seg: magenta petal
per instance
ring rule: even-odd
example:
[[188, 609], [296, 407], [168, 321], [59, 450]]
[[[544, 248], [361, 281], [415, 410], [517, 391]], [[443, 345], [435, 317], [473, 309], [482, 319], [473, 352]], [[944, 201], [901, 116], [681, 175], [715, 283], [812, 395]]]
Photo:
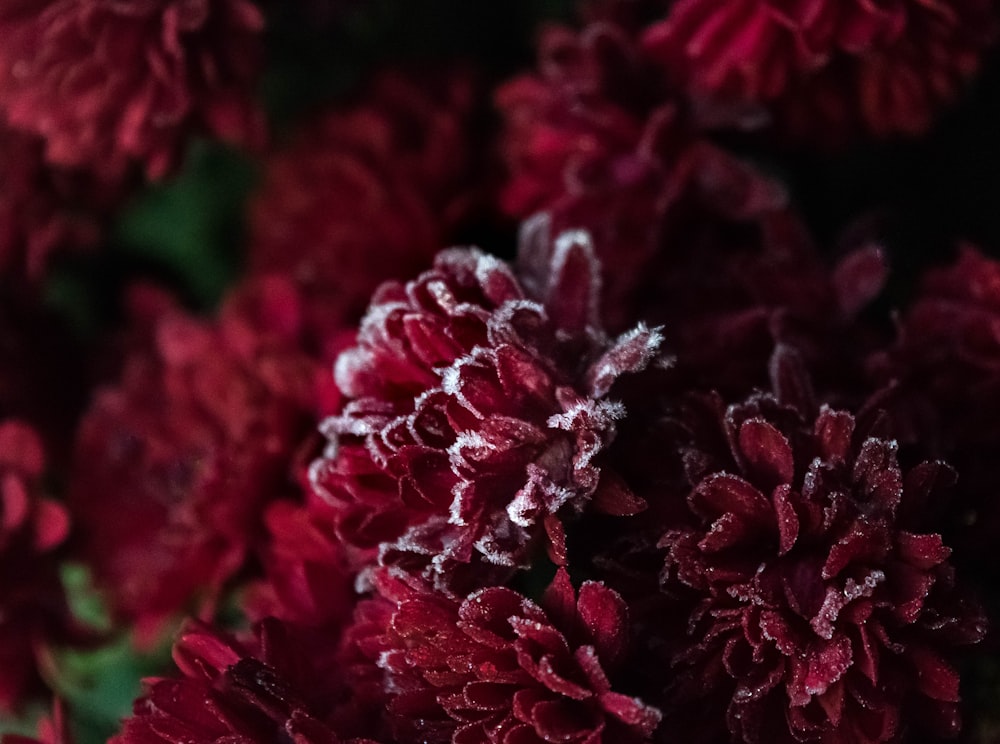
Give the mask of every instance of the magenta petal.
[[918, 687], [922, 693], [933, 700], [949, 702], [959, 702], [959, 675], [955, 669], [934, 652], [924, 647], [915, 647], [910, 650], [910, 658], [916, 671]]
[[537, 704], [532, 708], [533, 722], [536, 732], [547, 742], [569, 742], [582, 737], [595, 728], [595, 722], [592, 715], [584, 707], [571, 705], [561, 701], [552, 701]]
[[853, 664], [853, 659], [851, 645], [849, 639], [844, 636], [839, 636], [810, 654], [806, 676], [804, 682], [805, 691], [811, 695], [821, 695], [835, 682], [840, 679]]
[[628, 634], [628, 610], [624, 601], [617, 593], [600, 583], [589, 581], [582, 585], [579, 593], [578, 608], [580, 618], [586, 628], [603, 664], [614, 665], [625, 651]]
[[726, 512], [714, 521], [698, 544], [699, 549], [706, 553], [714, 553], [734, 548], [745, 542], [758, 531], [751, 523], [732, 512]]
[[542, 603], [548, 616], [561, 627], [570, 627], [576, 616], [576, 594], [569, 577], [568, 571], [561, 566], [557, 571], [555, 576], [545, 592]]
[[921, 569], [929, 569], [942, 563], [950, 557], [951, 549], [945, 546], [941, 536], [937, 534], [927, 534], [919, 535], [901, 531], [896, 537], [896, 547], [901, 559]]
[[768, 422], [761, 419], [750, 419], [742, 424], [739, 431], [739, 449], [749, 468], [771, 487], [786, 483], [790, 483], [794, 475], [794, 460], [790, 444], [783, 434]]
[[655, 708], [646, 705], [637, 699], [613, 692], [607, 692], [599, 695], [599, 701], [603, 709], [620, 720], [636, 728], [645, 736], [650, 736], [658, 725], [662, 717], [661, 712]]
[[597, 324], [600, 271], [589, 235], [581, 231], [564, 233], [557, 238], [551, 264], [550, 283], [545, 303], [547, 311], [559, 327], [575, 332]]
[[773, 500], [779, 535], [779, 555], [785, 555], [792, 549], [798, 537], [800, 525], [798, 516], [791, 498], [791, 486], [780, 486], [774, 490]]
[[647, 502], [635, 495], [628, 487], [623, 479], [611, 471], [606, 470], [601, 473], [599, 484], [592, 497], [591, 504], [593, 509], [597, 512], [614, 516], [633, 516], [640, 513], [648, 508]]
[[843, 258], [836, 266], [833, 275], [833, 281], [839, 304], [843, 312], [848, 315], [854, 315], [878, 295], [884, 287], [889, 274], [889, 268], [885, 253], [880, 246], [870, 246], [856, 251]]
[[824, 405], [815, 424], [816, 435], [824, 457], [836, 461], [843, 461], [849, 455], [854, 429], [854, 420], [851, 415], [841, 411], [835, 411]]
[[708, 518], [732, 512], [755, 522], [767, 521], [773, 511], [767, 499], [751, 484], [738, 476], [722, 473], [713, 475], [700, 483], [691, 494], [689, 501], [696, 512]]
[[591, 395], [598, 398], [605, 396], [617, 380], [625, 374], [639, 371], [646, 368], [652, 361], [662, 345], [662, 336], [658, 329], [649, 329], [641, 323], [637, 328], [621, 336], [591, 367], [587, 373], [588, 388]]

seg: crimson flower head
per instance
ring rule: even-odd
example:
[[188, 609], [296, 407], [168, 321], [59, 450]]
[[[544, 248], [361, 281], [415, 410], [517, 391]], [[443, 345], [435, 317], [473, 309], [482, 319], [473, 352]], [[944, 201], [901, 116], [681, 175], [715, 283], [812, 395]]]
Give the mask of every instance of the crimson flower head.
[[[333, 672], [318, 665], [315, 656], [307, 651], [293, 628], [271, 619], [257, 626], [250, 638], [238, 639], [191, 622], [181, 633], [172, 653], [182, 676], [145, 680], [145, 695], [135, 702], [132, 717], [124, 721], [121, 732], [109, 740], [115, 744], [172, 744], [181, 740], [190, 744], [211, 744], [225, 740], [264, 744], [280, 740], [301, 744], [349, 744], [328, 723], [330, 689], [323, 684]], [[375, 744], [369, 740], [351, 740], [350, 744]]]
[[762, 382], [743, 367], [764, 368], [776, 340], [788, 340], [788, 328], [801, 320], [826, 322], [843, 317], [827, 270], [795, 215], [791, 213], [783, 186], [708, 141], [692, 126], [684, 109], [661, 88], [640, 45], [625, 28], [602, 20], [578, 33], [559, 28], [550, 29], [541, 37], [539, 72], [516, 78], [498, 90], [497, 102], [506, 123], [500, 150], [509, 174], [501, 195], [501, 207], [522, 219], [539, 209], [548, 213], [554, 229], [583, 228], [590, 232], [602, 263], [602, 308], [609, 328], [624, 329], [640, 319], [663, 326], [667, 342], [698, 379], [728, 390], [745, 380], [740, 395]]
[[929, 271], [923, 278], [919, 293], [903, 318], [899, 342], [901, 364], [919, 368], [921, 373], [929, 376], [929, 387], [943, 403], [946, 396], [954, 403], [957, 396], [972, 388], [970, 398], [986, 393], [998, 381], [996, 372], [1000, 365], [1000, 344], [995, 327], [1000, 317], [1000, 263], [970, 246], [965, 246], [951, 265]]
[[500, 150], [509, 173], [501, 195], [501, 207], [520, 218], [542, 209], [555, 229], [584, 228], [591, 234], [602, 265], [602, 314], [609, 329], [621, 330], [640, 320], [663, 327], [663, 336], [692, 384], [744, 395], [766, 382], [767, 362], [778, 342], [799, 347], [810, 369], [822, 378], [843, 379], [861, 375], [853, 369], [864, 355], [854, 351], [856, 314], [880, 290], [886, 273], [881, 253], [872, 245], [851, 253], [833, 268], [827, 266], [798, 217], [790, 210], [785, 189], [751, 165], [725, 152], [698, 133], [680, 107], [658, 85], [642, 48], [625, 27], [601, 20], [579, 32], [550, 28], [541, 39], [539, 72], [516, 78], [498, 90], [497, 101], [506, 122]]
[[996, 35], [996, 13], [989, 0], [895, 0], [873, 3], [862, 0], [821, 0], [807, 4], [778, 0], [739, 0], [722, 4], [708, 0], [679, 0], [645, 35], [644, 46], [650, 58], [657, 61], [666, 75], [685, 88], [695, 105], [714, 116], [735, 117], [735, 124], [748, 125], [768, 116], [797, 136], [830, 145], [830, 138], [863, 132], [880, 137], [896, 134], [918, 135], [929, 128], [938, 110], [956, 99], [979, 67], [985, 51]]
[[[660, 720], [660, 712], [638, 699], [614, 690], [611, 680], [616, 671], [627, 677], [628, 611], [623, 599], [599, 582], [584, 582], [577, 594], [562, 568], [546, 593], [542, 607], [509, 588], [484, 588], [461, 600], [382, 576], [377, 582], [383, 597], [374, 601], [388, 606], [387, 623], [380, 633], [372, 632], [361, 644], [385, 674], [386, 710], [395, 739], [402, 744], [496, 744], [515, 741], [523, 744], [648, 741]], [[367, 609], [362, 614], [365, 620], [376, 614]]]
[[263, 186], [250, 205], [250, 267], [253, 272], [280, 272], [297, 281], [308, 303], [310, 321], [321, 328], [354, 325], [363, 313], [372, 293], [385, 280], [407, 278], [426, 268], [474, 202], [470, 165], [475, 160], [470, 127], [475, 92], [469, 75], [454, 72], [418, 77], [389, 72], [377, 76], [356, 106], [326, 112], [304, 124], [288, 147], [271, 156], [267, 164]]
[[0, 422], [0, 710], [11, 712], [29, 696], [44, 690], [37, 668], [37, 655], [48, 641], [67, 641], [72, 628], [70, 615], [59, 576], [55, 551], [67, 537], [70, 522], [65, 507], [41, 495], [40, 483], [46, 463], [41, 441], [33, 429], [19, 421], [8, 419]]
[[[597, 307], [599, 270], [587, 235], [570, 231], [534, 266], [525, 258], [521, 274], [497, 259], [472, 249], [451, 249], [438, 255], [433, 268], [407, 284], [387, 283], [378, 290], [359, 331], [356, 345], [339, 356], [335, 380], [346, 399], [343, 411], [323, 424], [332, 442], [328, 454], [313, 465], [313, 486], [337, 510], [337, 531], [363, 562], [383, 543], [399, 542], [389, 551], [423, 557], [430, 571], [450, 580], [456, 573], [441, 570], [446, 563], [478, 561], [513, 568], [526, 563], [532, 547], [546, 542], [555, 561], [565, 560], [563, 520], [590, 508], [605, 513], [630, 514], [642, 507], [613, 472], [602, 470], [601, 456], [625, 411], [611, 390], [622, 376], [645, 369], [657, 356], [660, 334], [641, 325], [613, 340], [600, 329]], [[536, 223], [526, 230], [522, 250], [537, 256], [535, 241], [547, 241]]]
[[[940, 735], [954, 734], [959, 728], [959, 677], [953, 662], [955, 645], [976, 643], [984, 635], [985, 619], [956, 589], [954, 570], [940, 535], [911, 530], [914, 513], [948, 468], [940, 463], [924, 463], [906, 471], [898, 462], [896, 442], [863, 429], [851, 414], [823, 406], [813, 417], [761, 393], [744, 402], [718, 409], [714, 435], [695, 443], [685, 456], [691, 488], [687, 498], [687, 518], [661, 536], [666, 558], [662, 579], [664, 589], [690, 601], [689, 634], [673, 656], [679, 673], [673, 705], [683, 707], [699, 696], [726, 710], [731, 735], [747, 743], [813, 741], [829, 744], [897, 741], [909, 727], [924, 726]], [[728, 452], [705, 444], [714, 441], [727, 442]]]
[[109, 163], [140, 162], [149, 178], [160, 179], [175, 166], [189, 134], [202, 133], [245, 144], [261, 141], [263, 123], [252, 97], [258, 72], [263, 16], [252, 0], [11, 0], [0, 7], [0, 35], [4, 40], [0, 55], [0, 110], [12, 126], [41, 136], [45, 140], [47, 161], [58, 166], [91, 166], [98, 171]]
[[1000, 505], [996, 498], [996, 481], [993, 454], [1000, 445], [1000, 346], [1000, 263], [967, 245], [952, 264], [927, 271], [911, 305], [901, 315], [896, 343], [882, 353], [872, 355], [869, 366], [877, 382], [884, 386], [882, 396], [903, 444], [923, 457], [947, 458], [960, 473], [954, 493], [927, 505], [928, 519], [944, 525], [963, 568], [994, 575], [1000, 567], [995, 548], [1000, 522]]
[[296, 490], [291, 475], [295, 453], [315, 424], [318, 365], [301, 351], [302, 306], [294, 287], [278, 277], [244, 286], [230, 297], [216, 322], [199, 321], [176, 309], [167, 309], [155, 323], [148, 344], [139, 343], [128, 355], [120, 381], [98, 392], [78, 431], [69, 503], [80, 521], [85, 553], [121, 616], [147, 622], [151, 631], [159, 619], [185, 608], [197, 593], [212, 594], [241, 567], [260, 524], [261, 513], [267, 501]]

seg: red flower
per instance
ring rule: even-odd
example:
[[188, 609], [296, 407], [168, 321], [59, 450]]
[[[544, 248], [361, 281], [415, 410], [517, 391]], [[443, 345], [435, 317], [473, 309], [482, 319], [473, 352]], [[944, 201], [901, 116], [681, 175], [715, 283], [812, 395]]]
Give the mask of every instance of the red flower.
[[878, 403], [887, 408], [902, 444], [922, 457], [947, 458], [961, 473], [954, 492], [925, 506], [926, 522], [947, 533], [963, 568], [994, 575], [1000, 567], [995, 548], [1000, 528], [1000, 504], [996, 497], [997, 482], [993, 454], [1000, 444], [1000, 263], [967, 246], [952, 265], [928, 271], [912, 304], [900, 318], [896, 343], [869, 360], [874, 381], [882, 387]]
[[969, 384], [978, 388], [971, 396], [976, 397], [978, 389], [994, 380], [1000, 367], [1000, 335], [997, 327], [1000, 320], [1000, 263], [967, 246], [962, 249], [957, 261], [947, 267], [929, 271], [923, 279], [920, 292], [906, 314], [902, 323], [900, 345], [908, 354], [907, 363], [919, 365], [926, 370], [935, 369], [931, 382], [940, 393], [946, 395], [962, 394]]
[[[258, 625], [252, 638], [241, 641], [193, 623], [184, 630], [174, 649], [174, 659], [183, 676], [177, 679], [164, 678], [145, 680], [146, 694], [134, 704], [133, 716], [125, 721], [121, 732], [110, 740], [114, 744], [173, 744], [181, 740], [190, 744], [212, 744], [223, 740], [265, 744], [283, 739], [298, 744], [347, 744], [326, 721], [329, 714], [329, 688], [323, 685], [331, 671], [318, 664], [315, 654], [304, 648], [293, 629], [273, 620]], [[368, 739], [351, 741], [355, 744], [375, 744]]]
[[379, 600], [393, 609], [381, 634], [368, 637], [363, 647], [385, 673], [384, 688], [388, 698], [387, 713], [395, 737], [401, 744], [461, 742], [475, 744], [566, 742], [647, 742], [661, 719], [658, 710], [613, 689], [609, 674], [622, 670], [628, 646], [628, 611], [621, 597], [598, 582], [584, 582], [577, 595], [562, 569], [545, 595], [544, 609], [512, 590], [498, 587], [483, 589], [461, 601], [381, 578], [378, 585], [390, 602]]
[[550, 29], [542, 38], [540, 74], [514, 79], [496, 95], [507, 125], [501, 150], [510, 174], [502, 194], [502, 207], [520, 217], [545, 209], [555, 229], [584, 228], [591, 233], [602, 263], [602, 295], [605, 321], [611, 329], [627, 328], [638, 319], [663, 326], [664, 337], [697, 384], [738, 391], [741, 395], [766, 382], [761, 376], [776, 341], [810, 346], [809, 361], [817, 370], [836, 369], [835, 377], [843, 377], [843, 359], [857, 360], [861, 355], [828, 354], [837, 344], [832, 340], [879, 289], [885, 272], [877, 252], [852, 256], [832, 272], [825, 266], [798, 219], [787, 209], [787, 195], [779, 185], [694, 133], [678, 107], [662, 103], [666, 97], [638, 47], [621, 28], [600, 22], [577, 34], [561, 29]]
[[[597, 320], [597, 265], [585, 234], [567, 232], [542, 262], [519, 276], [501, 261], [470, 249], [441, 252], [431, 270], [405, 285], [390, 282], [379, 288], [359, 332], [357, 346], [343, 353], [336, 364], [336, 380], [347, 401], [341, 414], [324, 422], [332, 443], [328, 456], [314, 464], [314, 488], [338, 510], [338, 532], [350, 546], [373, 551], [399, 538], [392, 550], [422, 558], [431, 572], [451, 582], [459, 575], [443, 565], [475, 560], [506, 567], [520, 566], [528, 559], [530, 548], [547, 534], [555, 561], [565, 560], [562, 520], [589, 508], [608, 513], [632, 513], [642, 507], [612, 473], [602, 471], [601, 456], [625, 410], [608, 395], [621, 376], [644, 369], [654, 358], [661, 338], [641, 325], [613, 342], [603, 334]], [[530, 252], [538, 235], [529, 230], [524, 249]]]
[[772, 115], [799, 136], [832, 145], [858, 130], [882, 137], [898, 133], [918, 134], [928, 130], [938, 109], [954, 100], [978, 68], [985, 49], [995, 38], [996, 20], [989, 0], [893, 0], [875, 3], [858, 0], [800, 3], [777, 0], [739, 0], [721, 5], [710, 0], [679, 0], [663, 20], [649, 28], [644, 40], [645, 49], [690, 95], [696, 106], [718, 114], [728, 110], [738, 117]]
[[0, 125], [0, 274], [22, 275], [32, 280], [40, 280], [56, 252], [92, 248], [101, 236], [104, 218], [125, 194], [125, 174], [106, 172], [99, 174], [80, 169], [54, 168], [44, 163], [42, 139]]
[[289, 148], [270, 158], [263, 187], [251, 204], [251, 270], [290, 275], [301, 287], [309, 305], [310, 321], [324, 330], [358, 322], [374, 289], [384, 280], [410, 276], [424, 269], [474, 201], [470, 176], [475, 158], [469, 128], [474, 94], [469, 76], [459, 74], [419, 79], [388, 72], [377, 78], [361, 103], [351, 109], [330, 111], [307, 124]]
[[227, 301], [216, 323], [200, 322], [174, 309], [157, 321], [149, 347], [132, 350], [118, 385], [99, 391], [79, 430], [71, 486], [70, 503], [80, 522], [87, 557], [120, 614], [154, 624], [165, 615], [183, 609], [197, 591], [213, 593], [239, 569], [259, 527], [264, 503], [294, 491], [293, 456], [314, 425], [319, 366], [301, 351], [301, 301], [289, 283], [273, 278], [244, 287]]
[[[673, 706], [685, 706], [702, 695], [728, 706], [727, 721], [732, 734], [745, 742], [873, 742], [897, 741], [908, 727], [926, 726], [940, 735], [958, 730], [959, 676], [951, 660], [954, 645], [978, 642], [986, 629], [982, 614], [958, 594], [947, 548], [939, 535], [910, 531], [912, 516], [947, 466], [929, 462], [904, 472], [898, 463], [896, 442], [859, 430], [851, 414], [823, 407], [814, 420], [764, 394], [718, 412], [717, 433], [706, 442], [697, 439], [685, 458], [692, 488], [687, 498], [688, 520], [663, 534], [660, 545], [668, 551], [662, 579], [667, 590], [691, 598], [689, 636], [673, 657], [680, 670]], [[713, 449], [717, 439], [728, 443], [729, 452]]]
[[0, 53], [0, 108], [13, 126], [42, 136], [46, 142], [46, 157], [53, 165], [105, 167], [126, 160], [140, 161], [150, 179], [161, 178], [176, 165], [188, 134], [204, 132], [229, 140], [256, 144], [262, 136], [262, 119], [251, 97], [256, 80], [263, 16], [251, 0], [137, 0], [122, 3], [111, 0], [10, 0], [0, 10], [0, 36], [5, 40]]
[[55, 551], [64, 541], [69, 531], [69, 518], [63, 506], [41, 495], [40, 482], [45, 466], [42, 444], [35, 432], [25, 424], [10, 419], [0, 422], [0, 710], [10, 712], [21, 704], [27, 696], [42, 692], [44, 688], [37, 669], [37, 655], [48, 641], [67, 641], [73, 633], [72, 624], [59, 576]]

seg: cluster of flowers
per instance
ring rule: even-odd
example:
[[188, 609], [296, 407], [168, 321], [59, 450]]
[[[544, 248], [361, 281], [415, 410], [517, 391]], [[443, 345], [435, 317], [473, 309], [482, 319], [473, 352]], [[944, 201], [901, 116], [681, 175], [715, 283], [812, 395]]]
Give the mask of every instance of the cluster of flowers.
[[[907, 306], [890, 310], [880, 296], [890, 275], [886, 252], [867, 238], [834, 256], [816, 245], [782, 183], [720, 145], [730, 136], [832, 149], [883, 136], [920, 136], [969, 83], [997, 34], [1000, 11], [990, 0], [606, 0], [582, 5], [580, 27], [547, 26], [539, 36], [539, 66], [490, 89], [471, 71], [385, 72], [370, 81], [360, 101], [312, 114], [285, 143], [269, 147], [256, 91], [268, 6], [248, 0], [0, 0], [0, 416], [0, 709], [10, 712], [46, 692], [52, 647], [101, 642], [74, 618], [58, 576], [67, 555], [88, 565], [116, 620], [139, 644], [156, 642], [184, 614], [171, 673], [149, 680], [112, 744], [208, 744], [216, 742], [516, 744], [677, 742], [879, 744], [959, 735], [964, 713], [960, 671], [974, 649], [992, 649], [989, 588], [1000, 576], [995, 544], [1000, 526], [1000, 263], [966, 245], [955, 263], [927, 272]], [[198, 317], [152, 286], [133, 287], [111, 367], [75, 421], [37, 308], [17, 290], [41, 281], [60, 250], [93, 246], [128, 194], [175, 171], [192, 135], [221, 137], [263, 154], [264, 179], [247, 207], [247, 271], [211, 318]], [[507, 259], [455, 243], [472, 223], [520, 225]], [[248, 622], [223, 629], [218, 608], [235, 602]], [[70, 739], [60, 709], [43, 740]], [[484, 100], [499, 120], [482, 128]]]

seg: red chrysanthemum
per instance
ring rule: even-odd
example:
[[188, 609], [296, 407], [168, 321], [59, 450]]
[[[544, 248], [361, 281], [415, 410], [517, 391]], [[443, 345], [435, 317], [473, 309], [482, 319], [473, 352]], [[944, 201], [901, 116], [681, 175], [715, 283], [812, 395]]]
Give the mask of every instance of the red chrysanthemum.
[[[580, 232], [560, 235], [547, 263], [519, 276], [503, 262], [474, 250], [454, 249], [439, 254], [432, 269], [408, 284], [387, 283], [378, 290], [359, 332], [357, 346], [340, 355], [335, 378], [347, 401], [341, 413], [324, 423], [333, 444], [328, 455], [313, 466], [314, 487], [337, 509], [337, 532], [362, 557], [401, 537], [394, 551], [424, 558], [435, 573], [448, 563], [482, 560], [495, 566], [517, 567], [526, 561], [529, 549], [547, 534], [556, 561], [564, 560], [562, 518], [589, 508], [608, 513], [630, 513], [642, 507], [614, 475], [601, 469], [601, 456], [625, 410], [608, 394], [621, 376], [644, 369], [656, 357], [660, 334], [641, 326], [613, 341], [601, 332], [596, 303], [599, 271], [588, 238]], [[450, 569], [443, 577], [452, 582], [458, 575]]]
[[251, 231], [249, 261], [251, 270], [287, 274], [300, 284], [310, 306], [311, 321], [322, 328], [356, 323], [377, 285], [388, 279], [405, 278], [425, 269], [474, 201], [470, 176], [475, 158], [469, 129], [475, 93], [469, 76], [461, 74], [420, 78], [387, 73], [377, 77], [360, 104], [351, 109], [331, 111], [306, 124], [290, 147], [270, 158], [262, 188], [253, 200], [250, 210]]
[[253, 544], [265, 503], [294, 491], [293, 456], [315, 425], [321, 367], [302, 351], [302, 305], [294, 288], [282, 279], [272, 278], [246, 285], [229, 299], [215, 323], [198, 321], [177, 310], [168, 311], [156, 322], [148, 348], [136, 349], [127, 357], [121, 381], [99, 392], [79, 429], [69, 501], [79, 520], [88, 558], [119, 613], [155, 624], [162, 616], [182, 609], [198, 590], [215, 591], [242, 566], [247, 549]]
[[[224, 741], [265, 744], [283, 740], [297, 744], [348, 744], [327, 721], [331, 708], [329, 677], [333, 672], [321, 664], [314, 649], [304, 647], [292, 628], [271, 619], [258, 626], [252, 637], [241, 641], [197, 624], [188, 625], [174, 647], [174, 659], [183, 676], [176, 679], [164, 678], [145, 680], [146, 694], [135, 703], [132, 717], [125, 721], [121, 732], [109, 740], [114, 744], [213, 744]], [[375, 744], [369, 740], [350, 740], [354, 744]]]
[[88, 166], [98, 169], [133, 159], [143, 165], [149, 178], [161, 178], [176, 164], [188, 134], [203, 132], [237, 142], [258, 143], [262, 137], [263, 120], [252, 97], [258, 71], [263, 17], [251, 0], [6, 0], [0, 9], [0, 109], [12, 126], [40, 135], [46, 141], [46, 159], [58, 166]]
[[[614, 690], [609, 677], [619, 671], [626, 679], [629, 624], [627, 606], [617, 594], [598, 582], [585, 582], [576, 594], [565, 571], [561, 569], [545, 595], [544, 609], [513, 590], [498, 587], [482, 589], [461, 600], [381, 576], [377, 582], [384, 597], [372, 602], [385, 606], [382, 614], [363, 609], [362, 622], [369, 634], [355, 642], [383, 670], [387, 717], [396, 740], [402, 744], [489, 743], [512, 742], [538, 744], [550, 742], [583, 743], [648, 741], [660, 720], [660, 712], [636, 698]], [[387, 624], [377, 630], [370, 621], [380, 615]]]
[[[952, 662], [953, 646], [980, 641], [986, 625], [981, 613], [957, 592], [948, 550], [939, 535], [910, 531], [916, 515], [947, 466], [928, 462], [906, 471], [898, 464], [896, 442], [860, 429], [851, 414], [824, 407], [812, 418], [761, 393], [746, 402], [718, 409], [715, 425], [705, 422], [685, 458], [692, 489], [687, 497], [688, 518], [664, 534], [659, 545], [667, 551], [662, 583], [667, 591], [691, 599], [688, 635], [673, 656], [678, 672], [671, 712], [683, 720], [685, 707], [701, 697], [726, 710], [730, 733], [744, 742], [822, 742], [826, 744], [897, 741], [906, 731], [925, 726], [939, 734], [954, 734], [959, 727], [959, 676]], [[717, 449], [716, 441], [728, 444], [728, 452]]]
[[1000, 528], [1000, 502], [996, 499], [997, 481], [993, 456], [1000, 443], [1000, 263], [967, 246], [952, 265], [928, 271], [911, 306], [901, 315], [896, 343], [869, 360], [875, 382], [883, 387], [879, 402], [888, 409], [902, 444], [922, 457], [941, 457], [953, 463], [960, 473], [955, 492], [926, 506], [926, 521], [946, 531], [964, 568], [994, 574], [1000, 567], [995, 548]]
[[950, 266], [929, 271], [924, 277], [918, 294], [901, 319], [897, 343], [886, 359], [876, 360], [886, 365], [881, 371], [923, 388], [923, 394], [932, 401], [939, 420], [920, 433], [931, 435], [945, 447], [949, 447], [948, 439], [960, 434], [962, 429], [975, 435], [991, 431], [1000, 436], [1000, 428], [988, 422], [997, 411], [995, 401], [1000, 402], [1000, 305], [1000, 264], [971, 247], [964, 247], [958, 259]]
[[785, 0], [737, 0], [720, 5], [710, 0], [678, 0], [663, 19], [648, 29], [643, 44], [650, 57], [658, 61], [667, 75], [686, 88], [696, 106], [717, 115], [725, 110], [738, 117], [770, 116], [799, 136], [831, 145], [858, 131], [882, 137], [898, 133], [917, 135], [927, 130], [939, 108], [953, 101], [979, 67], [986, 47], [994, 40], [996, 25], [995, 11], [990, 0], [889, 0], [874, 3], [863, 0], [792, 2]]
[[[880, 287], [885, 272], [876, 252], [855, 255], [833, 270], [826, 267], [796, 217], [789, 211], [783, 187], [692, 132], [679, 108], [668, 104], [635, 43], [624, 30], [609, 23], [595, 23], [580, 33], [551, 29], [542, 37], [540, 75], [517, 77], [496, 95], [507, 124], [501, 151], [510, 173], [501, 198], [504, 209], [521, 218], [536, 210], [547, 210], [554, 229], [583, 228], [591, 233], [603, 264], [602, 291], [605, 321], [612, 330], [627, 327], [638, 319], [663, 326], [666, 340], [699, 383], [748, 393], [760, 378], [776, 341], [812, 344], [819, 351], [832, 347], [831, 332], [846, 325]], [[842, 361], [830, 365], [809, 357], [817, 369], [839, 368]]]
[[68, 533], [69, 519], [63, 506], [41, 495], [40, 481], [46, 464], [41, 441], [31, 428], [20, 422], [8, 419], [0, 422], [0, 710], [9, 712], [23, 702], [27, 696], [44, 690], [37, 666], [37, 655], [48, 641], [67, 641], [72, 632], [70, 616], [59, 575], [54, 551], [63, 543]]
[[125, 174], [106, 172], [99, 174], [80, 169], [54, 168], [44, 162], [42, 139], [0, 125], [0, 275], [24, 276], [34, 281], [42, 278], [54, 253], [92, 248], [100, 238], [103, 218], [124, 195]]

